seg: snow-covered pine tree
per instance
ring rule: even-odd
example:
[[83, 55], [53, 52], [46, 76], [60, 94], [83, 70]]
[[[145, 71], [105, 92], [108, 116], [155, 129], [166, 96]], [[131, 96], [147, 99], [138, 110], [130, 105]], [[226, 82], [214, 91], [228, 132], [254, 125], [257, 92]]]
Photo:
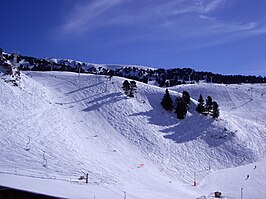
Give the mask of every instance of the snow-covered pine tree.
[[213, 113], [212, 114], [213, 118], [218, 118], [219, 116], [219, 107], [216, 101], [213, 101], [212, 105]]
[[187, 109], [189, 109], [190, 101], [190, 95], [187, 91], [183, 91], [182, 96], [183, 100], [186, 104], [187, 105]]
[[125, 80], [123, 83], [123, 84], [122, 88], [126, 96], [127, 95], [128, 96], [130, 92], [131, 86], [130, 88], [130, 84], [128, 80]]
[[204, 111], [204, 100], [202, 96], [203, 95], [200, 95], [198, 100], [198, 104], [196, 110], [198, 113], [203, 113]]
[[180, 119], [184, 119], [187, 112], [186, 104], [183, 100], [183, 98], [179, 97], [176, 99], [176, 108], [175, 113], [177, 114], [177, 118]]
[[212, 100], [211, 96], [208, 96], [206, 100], [205, 109], [208, 113], [212, 110]]
[[168, 88], [167, 90], [166, 88], [165, 93], [162, 100], [161, 104], [164, 109], [171, 112], [173, 108], [173, 102], [169, 93]]
[[137, 89], [137, 86], [135, 81], [130, 81], [130, 88], [128, 96], [130, 97], [134, 97], [135, 94]]

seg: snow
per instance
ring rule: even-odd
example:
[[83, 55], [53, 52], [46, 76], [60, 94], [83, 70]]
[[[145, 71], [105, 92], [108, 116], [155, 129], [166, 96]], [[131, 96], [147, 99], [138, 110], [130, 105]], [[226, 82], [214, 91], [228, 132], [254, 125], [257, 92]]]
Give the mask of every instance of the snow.
[[[94, 198], [97, 194], [97, 198], [119, 198], [121, 194], [108, 189], [109, 188], [104, 188], [96, 184], [90, 184], [90, 186], [85, 186], [81, 183], [68, 180], [63, 181], [59, 181], [48, 179], [44, 179], [40, 178], [15, 175], [0, 174], [1, 178], [0, 179], [0, 183], [5, 185], [5, 186], [14, 188], [19, 190], [23, 190], [33, 192], [44, 194], [47, 194], [59, 197], [76, 198]], [[46, 190], [49, 189], [49, 191]]]
[[[221, 116], [217, 121], [207, 116], [199, 115], [195, 110], [197, 101], [193, 100], [188, 114], [185, 120], [180, 121], [176, 119], [175, 114], [163, 111], [160, 105], [165, 89], [137, 82], [138, 92], [135, 98], [129, 98], [124, 95], [121, 88], [124, 78], [114, 77], [110, 80], [104, 76], [63, 72], [24, 72], [19, 87], [15, 87], [0, 80], [0, 130], [1, 134], [0, 145], [0, 185], [44, 193], [67, 198], [98, 198], [123, 198], [125, 190], [128, 198], [196, 198], [204, 195], [210, 199], [214, 191], [220, 191], [228, 198], [239, 198], [239, 191], [242, 186], [246, 197], [259, 198], [266, 192], [261, 188], [265, 187], [265, 157], [266, 130], [264, 117], [266, 118], [265, 85], [256, 84], [252, 85], [232, 85], [202, 84], [171, 87], [169, 92], [173, 98], [180, 95], [183, 90], [187, 90], [193, 98], [197, 100], [200, 93], [205, 99], [209, 94], [219, 104], [221, 111]], [[88, 184], [77, 179], [86, 172], [90, 175]], [[196, 172], [198, 186], [192, 187], [194, 176]], [[250, 180], [243, 179], [250, 173]], [[252, 168], [257, 165], [256, 169]]]
[[66, 62], [66, 63], [70, 64], [70, 66], [74, 67], [78, 64], [82, 65], [85, 70], [92, 67], [97, 68], [101, 68], [115, 70], [115, 69], [126, 68], [126, 67], [131, 68], [148, 69], [155, 70], [155, 68], [148, 66], [135, 65], [121, 64], [100, 64], [92, 63], [77, 61], [70, 59], [63, 59], [53, 58], [49, 58], [46, 60], [51, 61], [54, 63], [62, 63]]
[[[265, 189], [266, 183], [265, 179], [266, 167], [266, 161], [265, 157], [264, 159], [255, 163], [250, 164], [243, 166], [217, 171], [211, 174], [205, 178], [199, 188], [199, 191], [201, 194], [206, 193], [210, 193], [216, 190], [222, 190], [226, 198], [240, 198], [241, 192], [241, 188], [243, 188], [242, 193], [244, 198], [252, 198], [261, 199], [265, 198]], [[250, 177], [247, 179], [247, 175]]]

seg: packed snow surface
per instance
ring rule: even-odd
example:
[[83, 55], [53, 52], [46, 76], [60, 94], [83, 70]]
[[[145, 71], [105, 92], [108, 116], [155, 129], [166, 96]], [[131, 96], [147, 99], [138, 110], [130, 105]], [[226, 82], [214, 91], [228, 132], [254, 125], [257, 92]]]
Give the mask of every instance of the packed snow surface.
[[[137, 82], [138, 92], [134, 98], [127, 98], [121, 89], [124, 78], [93, 75], [62, 72], [24, 72], [19, 86], [13, 86], [0, 79], [0, 137], [0, 185], [70, 198], [124, 198], [149, 198], [153, 199], [192, 198], [203, 196], [207, 198], [212, 198], [215, 191], [221, 191], [225, 198], [239, 198], [241, 188], [247, 198], [263, 198], [266, 174], [265, 170], [266, 132], [265, 122], [266, 114], [266, 86], [258, 84], [250, 85], [231, 85], [203, 84], [180, 86], [169, 88], [173, 100], [185, 90], [189, 92], [193, 99], [191, 103], [189, 112], [184, 120], [177, 120], [175, 114], [164, 111], [159, 105], [166, 89]], [[201, 93], [205, 99], [209, 95], [220, 105], [220, 116], [218, 120], [199, 114], [195, 111], [197, 99]], [[77, 179], [88, 172], [90, 182], [86, 185], [84, 181]], [[193, 187], [194, 180], [198, 186]], [[245, 180], [248, 174], [249, 178]]]

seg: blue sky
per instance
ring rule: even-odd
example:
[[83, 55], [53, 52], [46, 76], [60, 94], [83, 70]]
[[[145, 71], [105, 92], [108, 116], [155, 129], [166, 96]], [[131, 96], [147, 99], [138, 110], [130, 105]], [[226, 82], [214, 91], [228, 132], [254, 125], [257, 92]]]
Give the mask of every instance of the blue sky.
[[109, 63], [134, 64], [168, 68], [179, 67], [190, 67], [196, 70], [227, 74], [245, 74], [266, 75], [266, 0], [177, 0], [173, 1], [161, 0], [8, 0], [0, 0], [0, 45], [6, 52], [18, 52], [24, 55], [43, 57], [69, 58], [82, 61], [97, 63]]

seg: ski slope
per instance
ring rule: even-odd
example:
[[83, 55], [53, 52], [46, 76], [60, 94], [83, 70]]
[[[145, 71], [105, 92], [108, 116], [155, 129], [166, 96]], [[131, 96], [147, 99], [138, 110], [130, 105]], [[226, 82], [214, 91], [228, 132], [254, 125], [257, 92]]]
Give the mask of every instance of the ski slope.
[[[266, 124], [265, 120], [266, 116], [266, 86], [262, 84], [220, 85], [222, 84], [206, 84], [191, 85], [184, 85], [173, 87], [172, 90], [179, 92], [185, 90], [189, 92], [194, 99], [198, 99], [200, 94], [206, 99], [207, 96], [212, 96], [213, 100], [217, 101], [220, 107], [220, 119], [226, 128], [235, 133], [235, 136], [233, 144], [242, 144], [243, 149], [251, 149], [250, 153], [244, 150], [243, 152], [239, 151], [243, 154], [243, 163], [242, 160], [240, 165], [247, 164], [243, 166], [235, 165], [237, 167], [221, 170], [215, 170], [202, 181], [198, 187], [199, 195], [205, 195], [211, 198], [211, 194], [206, 194], [208, 192], [213, 194], [213, 190], [222, 190], [227, 193], [227, 198], [240, 198], [242, 188], [243, 198], [248, 198], [263, 199], [265, 194], [265, 189], [266, 183], [265, 179], [266, 175], [265, 142], [265, 132]], [[251, 159], [253, 163], [249, 164], [245, 162]], [[250, 179], [245, 180], [248, 174]], [[236, 155], [240, 152], [235, 151]]]
[[[0, 79], [1, 102], [0, 107], [0, 130], [1, 134], [0, 145], [1, 156], [0, 167], [0, 184], [28, 190], [70, 198], [123, 198], [126, 193], [128, 198], [194, 198], [204, 195], [212, 197], [210, 193], [219, 189], [226, 192], [227, 198], [238, 198], [238, 193], [216, 181], [226, 174], [237, 173], [232, 182], [242, 179], [241, 174], [250, 169], [250, 163], [261, 160], [261, 165], [265, 165], [264, 161], [266, 137], [266, 130], [263, 118], [265, 118], [265, 94], [261, 95], [265, 90], [265, 85], [212, 85], [206, 84], [172, 87], [170, 93], [174, 100], [184, 90], [189, 91], [191, 96], [196, 100], [201, 93], [205, 97], [210, 94], [218, 103], [221, 109], [221, 118], [217, 120], [199, 114], [195, 111], [196, 101], [192, 101], [190, 110], [185, 120], [180, 121], [176, 119], [175, 114], [163, 111], [160, 105], [161, 100], [165, 91], [161, 88], [137, 82], [138, 92], [135, 98], [129, 98], [124, 95], [121, 88], [124, 78], [114, 77], [110, 79], [103, 76], [62, 72], [25, 72], [18, 87], [11, 86]], [[86, 172], [90, 175], [88, 185], [77, 179]], [[255, 192], [259, 187], [251, 183], [252, 188], [251, 195], [260, 197]], [[259, 166], [256, 171], [261, 172], [255, 176], [262, 181], [263, 172]], [[195, 171], [199, 187], [192, 187]], [[224, 183], [231, 178], [223, 178]], [[252, 111], [257, 113], [253, 115], [248, 113]]]

